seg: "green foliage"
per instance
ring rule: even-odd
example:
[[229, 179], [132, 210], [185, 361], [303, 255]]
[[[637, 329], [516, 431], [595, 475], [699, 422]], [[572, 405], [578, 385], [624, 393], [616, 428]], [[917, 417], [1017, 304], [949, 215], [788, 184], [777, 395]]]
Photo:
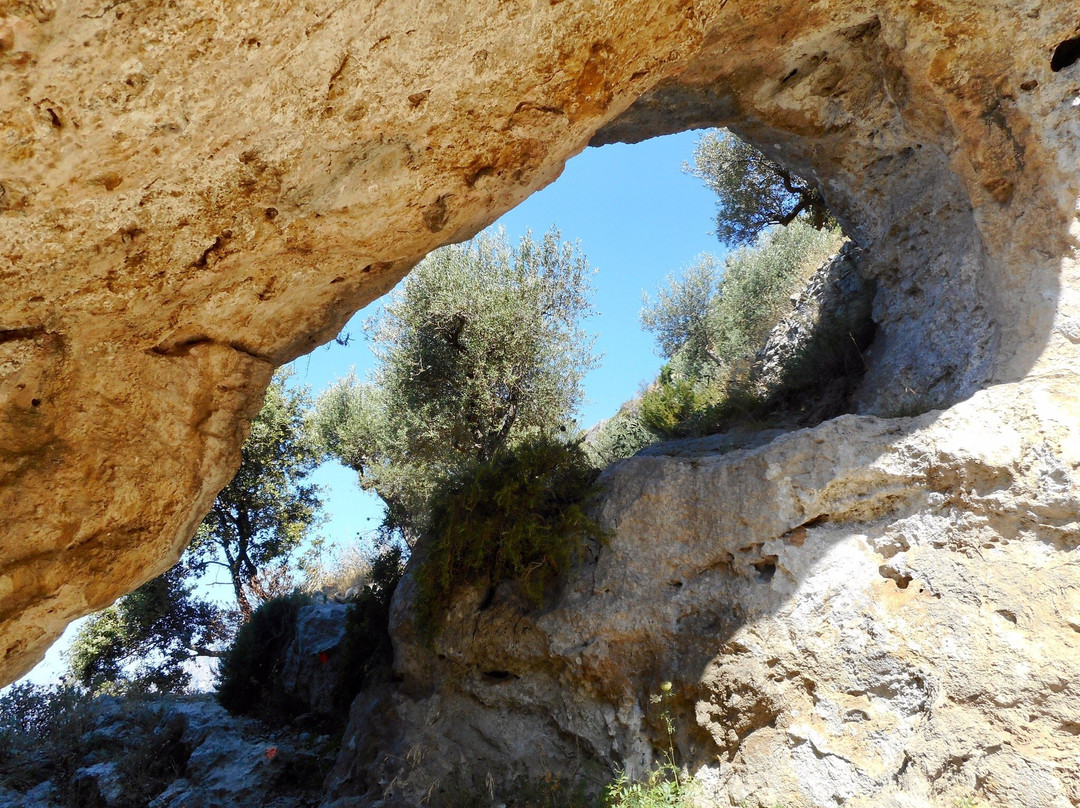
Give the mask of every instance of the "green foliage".
[[954, 801], [954, 808], [980, 808], [981, 804], [974, 795], [969, 795], [964, 797], [958, 798]]
[[699, 791], [693, 779], [687, 776], [668, 759], [651, 771], [645, 782], [629, 780], [625, 773], [620, 774], [608, 787], [606, 795], [608, 808], [692, 808]]
[[191, 751], [182, 741], [185, 725], [183, 721], [162, 722], [164, 710], [134, 699], [127, 699], [124, 723], [128, 730], [127, 737], [136, 741], [116, 749], [91, 750], [91, 754], [103, 759], [116, 761], [118, 775], [123, 786], [119, 797], [109, 808], [144, 808], [170, 784], [184, 774]]
[[[799, 221], [764, 233], [754, 247], [738, 249], [727, 257], [724, 273], [702, 313], [699, 295], [687, 296], [685, 288], [703, 289], [712, 269], [700, 262], [686, 271], [690, 280], [670, 277], [654, 303], [647, 299], [641, 322], [657, 335], [661, 353], [671, 358], [658, 379], [641, 397], [641, 419], [646, 428], [666, 438], [717, 432], [733, 420], [766, 420], [797, 392], [820, 384], [824, 374], [850, 372], [853, 360], [862, 361], [857, 346], [844, 331], [822, 329], [787, 366], [782, 380], [774, 389], [764, 389], [753, 376], [754, 356], [783, 312], [789, 298], [827, 257], [838, 249], [843, 238], [836, 231], [819, 231]], [[679, 316], [678, 307], [689, 300], [695, 311], [691, 317]]]
[[501, 451], [534, 434], [553, 434], [570, 427], [570, 416], [582, 401], [581, 378], [595, 363], [591, 340], [579, 325], [591, 312], [589, 266], [576, 247], [562, 242], [554, 228], [538, 242], [527, 236], [512, 248], [504, 234], [482, 235], [468, 244], [438, 249], [420, 263], [366, 328], [379, 364], [371, 381], [363, 383], [350, 376], [320, 396], [310, 427], [323, 449], [358, 471], [363, 488], [377, 492], [388, 505], [387, 526], [402, 529], [410, 544], [425, 530], [430, 514], [429, 500], [440, 487], [473, 463], [489, 461]]
[[346, 613], [345, 636], [340, 650], [342, 676], [338, 690], [338, 702], [343, 713], [347, 714], [348, 708], [355, 696], [379, 676], [387, 672], [392, 662], [393, 649], [389, 629], [390, 603], [403, 571], [403, 549], [399, 546], [387, 546], [372, 560], [369, 581], [355, 601], [349, 607]]
[[660, 721], [666, 736], [666, 743], [659, 764], [655, 766], [644, 781], [633, 781], [623, 772], [606, 788], [606, 808], [692, 808], [695, 798], [701, 794], [698, 784], [677, 765], [674, 741], [675, 729], [675, 719], [671, 712], [671, 701], [674, 695], [671, 682], [662, 682], [660, 686], [660, 692], [650, 696], [650, 705], [658, 709]]
[[485, 582], [491, 590], [504, 580], [514, 580], [530, 603], [539, 606], [551, 577], [566, 570], [583, 553], [586, 538], [603, 539], [603, 532], [582, 508], [582, 502], [589, 493], [595, 474], [579, 444], [544, 438], [526, 440], [489, 461], [475, 462], [435, 498], [429, 538], [424, 548], [424, 559], [414, 574], [418, 588], [417, 621], [422, 633], [431, 634], [452, 594], [459, 589]]
[[669, 275], [653, 301], [646, 292], [642, 293], [641, 325], [655, 335], [661, 355], [669, 359], [679, 353], [693, 368], [699, 368], [710, 362], [721, 362], [713, 353], [714, 334], [710, 325], [710, 313], [720, 293], [722, 273], [714, 255], [702, 254], [680, 276]]
[[185, 663], [199, 653], [214, 653], [208, 648], [226, 637], [227, 629], [223, 616], [214, 605], [193, 596], [189, 581], [193, 570], [181, 563], [122, 598], [115, 605], [96, 614], [80, 627], [68, 653], [69, 672], [80, 685], [93, 691], [105, 690], [116, 691], [133, 687], [142, 690], [182, 692], [187, 686], [191, 676], [184, 668]]
[[762, 152], [728, 132], [721, 130], [705, 133], [695, 148], [693, 167], [686, 166], [685, 170], [704, 181], [718, 196], [717, 234], [720, 241], [733, 245], [752, 244], [762, 231], [773, 225], [787, 225], [797, 220], [803, 220], [818, 230], [835, 225], [816, 184], [804, 179], [768, 157]]
[[615, 415], [599, 424], [587, 435], [583, 446], [593, 467], [599, 469], [605, 468], [618, 460], [632, 456], [645, 447], [660, 439], [661, 435], [646, 424], [642, 415], [640, 401], [635, 400], [623, 405]]
[[118, 601], [115, 605], [92, 617], [79, 631], [69, 655], [69, 669], [77, 682], [94, 691], [121, 692], [127, 690], [182, 691], [190, 681], [184, 663], [198, 655], [217, 656], [217, 647], [231, 632], [223, 613], [210, 603], [193, 596], [191, 582], [213, 564], [228, 569], [242, 618], [249, 616], [255, 603], [292, 588], [290, 568], [297, 550], [317, 520], [320, 504], [315, 486], [303, 482], [314, 468], [319, 456], [303, 429], [303, 415], [309, 404], [306, 394], [288, 389], [286, 372], [275, 375], [242, 450], [242, 464], [232, 480], [219, 495], [181, 563]]
[[231, 645], [223, 656], [218, 670], [217, 697], [220, 704], [232, 713], [240, 714], [251, 713], [258, 708], [269, 713], [290, 713], [292, 706], [280, 691], [279, 681], [287, 650], [293, 639], [300, 609], [311, 602], [311, 596], [295, 593], [268, 600], [258, 607], [247, 622], [241, 625]]
[[[162, 722], [163, 710], [142, 697], [131, 695], [119, 703], [107, 698], [104, 706], [87, 692], [68, 686], [41, 687], [32, 685], [17, 685], [0, 698], [0, 785], [22, 793], [44, 781], [52, 781], [60, 805], [80, 806], [100, 804], [96, 786], [87, 778], [75, 777], [79, 768], [96, 763], [114, 762], [121, 789], [119, 797], [108, 804], [117, 808], [143, 808], [184, 772], [191, 751], [181, 742], [184, 724]], [[110, 723], [122, 722], [123, 731], [100, 731], [103, 714], [110, 716]]]
[[670, 367], [665, 367], [661, 372], [656, 384], [652, 385], [642, 396], [640, 406], [642, 423], [649, 429], [666, 437], [672, 437], [680, 435], [685, 425], [692, 421], [695, 415], [705, 409], [708, 405], [704, 391], [690, 379], [673, 377]]
[[715, 353], [726, 363], [750, 358], [761, 345], [789, 298], [824, 260], [838, 250], [843, 238], [837, 231], [818, 231], [800, 222], [794, 222], [789, 226], [766, 232], [752, 248], [741, 248], [728, 257], [719, 294], [710, 310], [709, 329], [713, 336]]
[[220, 565], [228, 570], [242, 618], [249, 619], [255, 604], [291, 590], [293, 582], [288, 572], [296, 553], [317, 522], [321, 505], [316, 486], [305, 482], [321, 457], [305, 430], [304, 417], [310, 403], [306, 393], [288, 388], [288, 372], [277, 372], [267, 391], [262, 409], [252, 423], [250, 435], [243, 446], [241, 465], [233, 479], [220, 493], [200, 527], [189, 551], [195, 565]]
[[84, 736], [91, 726], [92, 716], [88, 701], [78, 689], [68, 686], [41, 687], [28, 684], [14, 686], [0, 698], [0, 784], [21, 792], [49, 778], [61, 789], [69, 786], [80, 761], [87, 751]]

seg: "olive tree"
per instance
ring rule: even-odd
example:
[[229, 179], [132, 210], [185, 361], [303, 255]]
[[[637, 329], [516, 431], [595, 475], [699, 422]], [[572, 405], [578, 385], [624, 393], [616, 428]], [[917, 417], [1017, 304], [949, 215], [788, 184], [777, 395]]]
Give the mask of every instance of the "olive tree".
[[386, 527], [400, 529], [411, 543], [425, 525], [429, 500], [437, 488], [469, 464], [491, 460], [500, 451], [530, 436], [552, 435], [569, 429], [583, 398], [581, 379], [596, 363], [592, 338], [582, 329], [582, 321], [592, 313], [590, 267], [577, 246], [563, 241], [555, 228], [536, 241], [530, 233], [513, 246], [502, 231], [482, 235], [466, 244], [438, 249], [418, 265], [365, 328], [378, 364], [369, 381], [346, 377], [319, 397], [312, 423], [313, 432], [326, 451], [357, 471], [363, 488], [376, 492], [387, 504]]
[[655, 334], [659, 351], [665, 358], [676, 360], [681, 375], [696, 379], [708, 375], [708, 370], [730, 365], [753, 355], [780, 314], [787, 298], [823, 260], [836, 251], [842, 242], [842, 236], [835, 230], [817, 230], [798, 219], [786, 227], [777, 227], [763, 232], [752, 246], [740, 248], [729, 254], [721, 273], [713, 256], [702, 256], [679, 276], [669, 276], [654, 298], [644, 295], [640, 321], [645, 329]]
[[772, 225], [787, 225], [800, 217], [818, 231], [835, 225], [816, 183], [799, 176], [751, 145], [724, 130], [714, 130], [705, 134], [695, 148], [692, 166], [686, 165], [685, 170], [704, 181], [709, 188], [717, 194], [717, 237], [724, 243], [736, 246], [752, 244], [762, 231]]

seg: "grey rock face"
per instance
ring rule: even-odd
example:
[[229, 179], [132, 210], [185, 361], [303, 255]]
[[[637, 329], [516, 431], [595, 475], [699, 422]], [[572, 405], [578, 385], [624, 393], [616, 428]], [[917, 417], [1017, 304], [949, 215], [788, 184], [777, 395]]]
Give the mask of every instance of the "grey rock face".
[[335, 692], [339, 682], [341, 661], [337, 653], [345, 636], [346, 605], [334, 603], [313, 604], [301, 609], [297, 617], [296, 634], [288, 650], [282, 672], [281, 683], [284, 692], [309, 706], [314, 713], [330, 714], [335, 708]]
[[[812, 354], [816, 342], [823, 363], [843, 352], [856, 352], [870, 342], [874, 329], [871, 314], [875, 285], [860, 276], [857, 262], [862, 251], [849, 241], [842, 248], [840, 253], [827, 261], [812, 275], [805, 286], [792, 300], [792, 308], [773, 328], [755, 359], [755, 377], [763, 388], [772, 389], [779, 383], [792, 360], [802, 354]], [[843, 368], [848, 372], [861, 372], [865, 367]], [[814, 373], [814, 368], [805, 368], [804, 373]]]
[[231, 716], [209, 696], [164, 696], [128, 703], [124, 699], [98, 698], [90, 706], [95, 718], [78, 747], [88, 751], [76, 769], [70, 785], [62, 789], [50, 780], [23, 791], [0, 789], [0, 808], [59, 808], [70, 805], [103, 808], [131, 804], [135, 794], [147, 794], [149, 808], [300, 808], [318, 803], [322, 780], [328, 765], [329, 738], [272, 729], [254, 720]]
[[59, 808], [58, 804], [53, 800], [56, 795], [54, 785], [50, 780], [39, 784], [24, 794], [10, 789], [0, 789], [0, 808]]

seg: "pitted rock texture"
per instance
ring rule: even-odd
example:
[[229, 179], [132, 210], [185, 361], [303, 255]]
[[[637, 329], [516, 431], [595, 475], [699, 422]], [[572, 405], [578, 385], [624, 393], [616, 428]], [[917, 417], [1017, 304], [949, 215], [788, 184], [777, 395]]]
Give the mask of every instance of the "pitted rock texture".
[[859, 402], [865, 412], [954, 402], [986, 384], [1067, 371], [1080, 331], [1075, 286], [1063, 271], [1078, 192], [1078, 66], [1052, 61], [1058, 44], [1076, 35], [1080, 3], [844, 0], [816, 3], [793, 0], [594, 0], [585, 3], [419, 2], [245, 0], [218, 5], [192, 0], [0, 0], [0, 460], [0, 679], [9, 680], [28, 668], [70, 619], [101, 606], [169, 566], [238, 462], [238, 448], [273, 367], [330, 338], [353, 310], [384, 291], [429, 249], [470, 235], [556, 176], [567, 158], [591, 142], [637, 138], [704, 124], [727, 124], [820, 181], [829, 202], [859, 243], [876, 255], [878, 337]]
[[344, 808], [360, 794], [375, 804], [416, 805], [425, 794], [492, 794], [492, 804], [509, 800], [523, 784], [551, 782], [551, 774], [598, 788], [618, 770], [644, 777], [668, 746], [662, 713], [672, 718], [677, 759], [700, 781], [710, 805], [881, 808], [936, 808], [974, 797], [993, 808], [1066, 808], [1080, 801], [1080, 684], [1080, 410], [1071, 381], [999, 385], [947, 410], [909, 419], [848, 416], [781, 436], [758, 448], [722, 453], [680, 445], [623, 461], [606, 472], [599, 512], [613, 536], [544, 611], [527, 610], [505, 586], [485, 609], [483, 591], [461, 597], [432, 649], [412, 635], [408, 577], [395, 600], [398, 691], [377, 701], [358, 699], [325, 805]]

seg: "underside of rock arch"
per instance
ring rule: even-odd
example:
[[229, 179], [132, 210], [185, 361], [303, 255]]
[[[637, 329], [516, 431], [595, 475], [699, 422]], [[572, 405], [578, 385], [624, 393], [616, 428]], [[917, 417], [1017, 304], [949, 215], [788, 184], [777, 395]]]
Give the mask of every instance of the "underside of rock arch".
[[[1080, 32], [1080, 2], [656, 0], [390, 3], [373, 0], [253, 0], [223, 4], [190, 0], [0, 0], [0, 675], [7, 682], [27, 670], [70, 620], [109, 603], [174, 562], [239, 459], [239, 447], [274, 367], [331, 338], [354, 310], [389, 289], [422, 255], [440, 245], [467, 238], [558, 175], [566, 160], [587, 146], [723, 124], [819, 182], [829, 204], [869, 257], [861, 269], [879, 281], [874, 313], [879, 328], [856, 405], [867, 419], [841, 422], [828, 437], [866, 468], [911, 446], [907, 420], [871, 430], [872, 416], [966, 404], [956, 423], [993, 422], [994, 463], [956, 449], [937, 471], [833, 478], [810, 475], [833, 514], [852, 521], [899, 518], [886, 505], [922, 488], [955, 503], [1020, 486], [995, 506], [1019, 519], [1013, 533], [1070, 552], [1077, 461], [1075, 354], [1080, 332], [1074, 227], [1080, 184], [1080, 68], [1069, 45]], [[932, 413], [916, 429], [956, 429]], [[793, 469], [766, 463], [760, 474], [800, 477]], [[1047, 483], [1034, 470], [1036, 457], [1047, 457]]]

